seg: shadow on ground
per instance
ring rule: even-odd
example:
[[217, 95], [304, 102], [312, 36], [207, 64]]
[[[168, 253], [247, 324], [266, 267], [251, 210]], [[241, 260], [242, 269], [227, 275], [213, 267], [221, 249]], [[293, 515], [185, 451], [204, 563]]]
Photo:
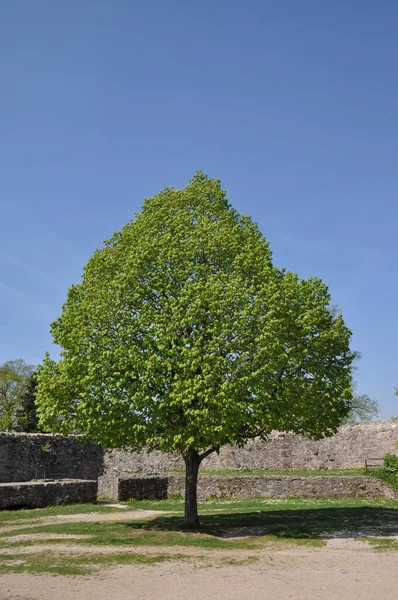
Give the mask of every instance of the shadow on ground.
[[[375, 507], [336, 508], [286, 510], [282, 511], [274, 510], [258, 511], [243, 513], [231, 513], [225, 512], [221, 514], [200, 516], [201, 528], [189, 531], [226, 538], [270, 535], [282, 539], [318, 539], [330, 537], [349, 538], [363, 536], [389, 536], [398, 535], [398, 510]], [[178, 516], [160, 516], [149, 521], [125, 523], [126, 527], [150, 531], [187, 531], [184, 527], [183, 518]]]

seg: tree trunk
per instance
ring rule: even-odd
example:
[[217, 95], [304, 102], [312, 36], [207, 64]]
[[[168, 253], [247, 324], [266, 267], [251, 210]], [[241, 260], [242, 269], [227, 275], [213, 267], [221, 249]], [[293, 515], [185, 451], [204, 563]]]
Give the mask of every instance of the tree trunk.
[[200, 526], [197, 507], [197, 488], [198, 472], [201, 460], [199, 453], [193, 449], [189, 449], [184, 455], [184, 459], [186, 468], [185, 485], [185, 518], [184, 522], [185, 526], [194, 528]]

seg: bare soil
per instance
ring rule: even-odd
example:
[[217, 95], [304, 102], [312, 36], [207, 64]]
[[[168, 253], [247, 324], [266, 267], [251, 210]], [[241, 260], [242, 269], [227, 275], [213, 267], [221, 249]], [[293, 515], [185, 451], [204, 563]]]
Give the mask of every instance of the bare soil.
[[397, 565], [397, 553], [379, 553], [357, 550], [335, 550], [328, 548], [306, 549], [294, 547], [281, 551], [273, 552], [261, 557], [258, 562], [241, 566], [228, 566], [216, 567], [209, 564], [195, 563], [194, 559], [187, 563], [169, 562], [154, 566], [144, 566], [129, 565], [105, 570], [95, 576], [81, 577], [68, 577], [45, 575], [3, 575], [0, 579], [0, 598], [6, 600], [131, 600], [207, 600], [211, 599], [228, 600], [288, 599], [295, 600], [396, 600], [398, 596]]
[[[318, 548], [272, 544], [260, 550], [251, 551], [233, 550], [209, 550], [201, 548], [161, 547], [135, 547], [130, 550], [135, 553], [186, 553], [190, 558], [182, 562], [173, 560], [153, 565], [129, 565], [103, 569], [94, 575], [86, 576], [65, 576], [20, 574], [8, 574], [0, 576], [0, 600], [230, 600], [398, 600], [398, 579], [397, 575], [398, 553], [393, 551], [377, 552], [366, 543], [355, 540], [354, 536], [327, 540], [328, 546]], [[58, 554], [93, 553], [93, 546], [85, 545], [71, 546], [66, 538], [62, 545], [45, 545], [15, 548], [12, 552], [39, 552], [52, 550]], [[53, 517], [42, 519], [42, 523], [84, 520], [97, 521], [125, 519], [128, 514], [122, 513]], [[95, 547], [95, 552], [104, 553], [119, 552], [121, 547]], [[254, 555], [257, 561], [234, 565], [229, 562]], [[129, 512], [128, 519], [152, 515], [143, 511]], [[125, 546], [123, 552], [129, 551]]]

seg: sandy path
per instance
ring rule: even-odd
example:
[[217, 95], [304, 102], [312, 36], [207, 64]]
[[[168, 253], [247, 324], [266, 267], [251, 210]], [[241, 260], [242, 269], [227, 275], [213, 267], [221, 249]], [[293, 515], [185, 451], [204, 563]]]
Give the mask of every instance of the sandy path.
[[104, 570], [99, 574], [87, 577], [67, 577], [43, 575], [38, 576], [9, 574], [0, 577], [0, 600], [193, 600], [398, 600], [398, 579], [397, 574], [398, 554], [392, 552], [380, 553], [365, 551], [332, 550], [325, 548], [308, 549], [294, 547], [276, 552], [269, 550], [258, 562], [242, 566], [226, 566], [216, 567], [207, 563], [203, 565], [192, 560], [187, 563], [172, 562], [154, 566], [142, 566], [130, 565]]

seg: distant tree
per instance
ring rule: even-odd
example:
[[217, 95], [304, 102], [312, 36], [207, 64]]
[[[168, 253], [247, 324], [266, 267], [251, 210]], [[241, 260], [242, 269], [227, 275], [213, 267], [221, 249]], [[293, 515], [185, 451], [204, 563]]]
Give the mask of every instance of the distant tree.
[[22, 394], [19, 407], [17, 411], [16, 420], [16, 430], [31, 433], [40, 431], [38, 423], [38, 419], [35, 400], [36, 396], [37, 380], [35, 371], [30, 376], [25, 392]]
[[370, 398], [368, 395], [353, 394], [352, 398], [348, 401], [350, 406], [350, 411], [346, 418], [342, 422], [342, 424], [348, 424], [358, 422], [364, 422], [373, 420], [378, 416], [380, 408], [378, 401]]
[[[378, 416], [380, 409], [378, 401], [370, 398], [368, 395], [360, 395], [353, 392], [352, 396], [347, 401], [351, 408], [349, 413], [343, 418], [341, 424], [343, 425], [358, 422], [365, 422], [373, 420]], [[361, 353], [355, 350], [352, 352], [353, 358], [353, 363], [352, 367], [353, 371], [358, 371], [358, 363], [361, 358]], [[331, 315], [335, 318], [342, 315], [341, 310], [337, 304], [332, 304], [329, 308]], [[353, 385], [353, 390], [355, 390], [357, 384], [354, 380]]]
[[48, 355], [38, 370], [38, 409], [41, 423], [55, 431], [81, 430], [105, 446], [155, 449], [180, 452], [185, 462], [185, 525], [198, 526], [197, 479], [200, 461], [226, 444], [243, 445], [252, 438], [266, 439], [272, 429], [289, 430], [316, 438], [335, 432], [348, 410], [346, 398], [350, 398], [352, 353], [349, 346], [351, 334], [340, 315], [334, 316], [329, 312], [330, 296], [326, 285], [316, 277], [306, 280], [273, 266], [269, 246], [255, 223], [232, 208], [218, 182], [198, 173], [183, 191], [170, 188], [145, 201], [142, 212], [92, 256], [85, 268], [81, 284], [71, 287], [60, 318], [52, 324], [53, 340], [61, 346], [61, 360], [55, 363]]
[[[398, 415], [391, 417], [391, 420], [396, 421], [398, 421]], [[398, 396], [398, 388], [395, 388], [395, 395]]]
[[18, 429], [18, 417], [21, 406], [22, 399], [28, 388], [31, 376], [34, 370], [33, 366], [28, 364], [22, 359], [15, 360], [6, 362], [0, 366], [0, 430], [14, 430]]

